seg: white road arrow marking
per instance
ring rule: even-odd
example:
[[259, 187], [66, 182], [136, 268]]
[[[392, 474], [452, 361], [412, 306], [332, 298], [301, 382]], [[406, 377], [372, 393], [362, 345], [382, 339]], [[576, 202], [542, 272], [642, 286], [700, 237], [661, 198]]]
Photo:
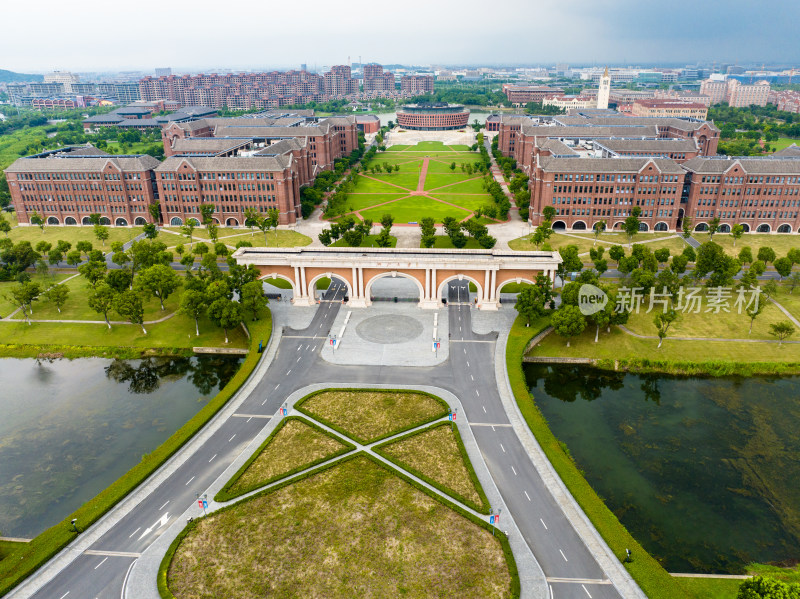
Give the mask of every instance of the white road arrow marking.
[[157, 521], [152, 526], [147, 528], [138, 539], [141, 540], [145, 536], [154, 530], [162, 527], [168, 523], [169, 519], [169, 513], [167, 512]]

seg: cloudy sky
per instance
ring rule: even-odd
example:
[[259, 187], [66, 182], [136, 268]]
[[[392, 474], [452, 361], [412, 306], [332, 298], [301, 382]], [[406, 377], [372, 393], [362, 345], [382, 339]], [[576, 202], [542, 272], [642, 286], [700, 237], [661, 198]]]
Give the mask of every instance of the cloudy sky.
[[749, 0], [508, 0], [479, 1], [405, 0], [390, 3], [360, 0], [338, 3], [310, 0], [289, 2], [270, 0], [236, 2], [171, 0], [158, 3], [116, 3], [105, 0], [10, 2], [1, 10], [0, 68], [23, 72], [129, 70], [150, 70], [159, 66], [171, 66], [175, 71], [223, 68], [295, 68], [301, 63], [319, 67], [359, 60], [411, 64], [546, 64], [555, 62], [612, 64], [691, 63], [699, 61], [800, 63], [800, 42], [795, 29], [800, 15], [799, 0], [776, 0], [766, 3]]

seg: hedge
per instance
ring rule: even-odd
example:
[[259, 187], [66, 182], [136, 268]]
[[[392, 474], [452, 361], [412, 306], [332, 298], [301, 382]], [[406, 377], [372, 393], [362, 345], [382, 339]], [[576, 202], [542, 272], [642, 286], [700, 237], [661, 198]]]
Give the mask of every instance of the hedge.
[[633, 562], [623, 564], [647, 596], [652, 599], [685, 599], [687, 592], [650, 554], [646, 552], [599, 497], [580, 472], [572, 459], [565, 451], [548, 426], [544, 417], [537, 407], [527, 385], [522, 365], [522, 357], [528, 342], [549, 325], [549, 318], [545, 317], [533, 322], [530, 328], [525, 326], [524, 319], [518, 316], [515, 321], [510, 332], [506, 352], [506, 364], [512, 391], [523, 417], [555, 470], [581, 508], [618, 558], [624, 559], [626, 548], [632, 550]]
[[[376, 453], [441, 491], [480, 513], [489, 515], [490, 507], [489, 502], [475, 472], [474, 468], [468, 456], [459, 432], [457, 426], [449, 422], [439, 422], [398, 439], [394, 439], [372, 448]], [[451, 426], [462, 459], [468, 471], [471, 480], [480, 498], [480, 504], [475, 503], [436, 481], [420, 471], [382, 452], [381, 449], [407, 440], [417, 435], [431, 431], [442, 426]]]
[[251, 349], [242, 365], [226, 386], [191, 419], [151, 453], [145, 455], [139, 463], [104, 490], [57, 524], [48, 529], [0, 562], [0, 596], [5, 594], [65, 547], [79, 535], [71, 530], [70, 522], [75, 517], [79, 526], [84, 530], [94, 523], [135, 489], [182, 447], [219, 411], [247, 380], [262, 356], [257, 351], [259, 339], [269, 339], [272, 331], [271, 314], [269, 310], [261, 320], [249, 323], [251, 330]]
[[[225, 502], [270, 484], [274, 482], [315, 466], [349, 452], [355, 449], [355, 445], [342, 438], [332, 435], [327, 431], [304, 418], [293, 416], [282, 419], [280, 424], [276, 427], [259, 447], [216, 495], [213, 499], [218, 502]], [[344, 445], [340, 449], [332, 453], [296, 467], [290, 470], [254, 484], [247, 488], [236, 493], [231, 493], [230, 490], [236, 482], [252, 464], [283, 427], [291, 420], [297, 420], [319, 432], [334, 439]]]

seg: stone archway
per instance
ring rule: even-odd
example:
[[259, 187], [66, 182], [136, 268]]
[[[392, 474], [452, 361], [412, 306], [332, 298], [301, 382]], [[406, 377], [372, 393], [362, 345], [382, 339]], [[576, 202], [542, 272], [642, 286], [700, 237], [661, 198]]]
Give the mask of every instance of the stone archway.
[[397, 271], [389, 271], [373, 276], [366, 284], [364, 288], [364, 294], [367, 305], [371, 305], [374, 296], [372, 287], [378, 280], [386, 278], [400, 278], [412, 281], [416, 286], [418, 293], [418, 301], [421, 303], [425, 296], [425, 291], [422, 285], [418, 279], [409, 274]]
[[60, 225], [60, 223], [57, 217], [53, 216], [49, 216], [46, 220], [46, 224], [49, 225]]

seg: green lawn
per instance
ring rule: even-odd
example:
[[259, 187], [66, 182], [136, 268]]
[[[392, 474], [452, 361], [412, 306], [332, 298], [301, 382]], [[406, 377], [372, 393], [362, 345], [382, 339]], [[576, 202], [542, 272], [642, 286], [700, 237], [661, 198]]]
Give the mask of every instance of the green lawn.
[[800, 288], [796, 288], [792, 294], [787, 286], [779, 287], [779, 293], [773, 298], [780, 304], [791, 314], [797, 319], [800, 320]]
[[378, 194], [356, 193], [348, 195], [347, 202], [347, 210], [351, 212], [394, 201], [408, 196], [408, 193], [386, 194]]
[[[57, 308], [43, 297], [33, 304], [33, 319], [52, 320], [85, 320], [94, 321], [103, 320], [103, 316], [91, 309], [88, 305], [88, 297], [92, 288], [89, 282], [81, 275], [63, 283], [71, 290], [60, 314]], [[147, 295], [144, 304], [144, 321], [156, 320], [173, 313], [178, 309], [182, 290], [180, 289], [166, 299], [164, 312], [160, 307], [160, 303], [157, 298]], [[125, 320], [113, 311], [109, 313], [109, 320]], [[20, 320], [24, 319], [21, 313], [17, 313], [14, 318]]]
[[[41, 276], [35, 273], [31, 273], [31, 281], [38, 283], [43, 291], [50, 286], [63, 280], [75, 274], [74, 272], [58, 272], [52, 271], [52, 274]], [[5, 318], [17, 308], [12, 303], [5, 299], [5, 295], [10, 292], [11, 288], [18, 284], [15, 282], [10, 281], [8, 282], [0, 282], [0, 318]]]
[[402, 223], [419, 222], [422, 218], [431, 217], [439, 224], [447, 215], [461, 220], [471, 215], [468, 211], [441, 203], [422, 196], [415, 196], [396, 201], [391, 206], [391, 211], [388, 206], [382, 206], [360, 212], [362, 217], [378, 221], [384, 213], [391, 212], [398, 224]]
[[435, 189], [435, 193], [458, 194], [469, 194], [486, 193], [483, 184], [483, 179], [479, 177], [468, 180], [469, 176], [452, 175], [435, 175], [432, 177], [446, 177], [446, 179], [438, 179], [435, 185], [428, 183], [431, 178], [427, 176], [425, 189], [429, 191]]
[[504, 554], [504, 544], [485, 527], [475, 523], [429, 496], [369, 458], [358, 456], [299, 481], [243, 501], [192, 523], [173, 545], [174, 554], [164, 562], [158, 577], [175, 597], [235, 597], [242, 599], [266, 597], [324, 597], [333, 599], [356, 597], [457, 597], [461, 598], [510, 597], [519, 588], [513, 559]]
[[235, 247], [236, 242], [242, 240], [250, 242], [255, 247], [295, 247], [306, 246], [312, 243], [312, 238], [292, 230], [286, 230], [280, 229], [271, 231], [266, 234], [266, 245], [265, 242], [265, 234], [260, 231], [256, 231], [255, 234], [248, 234], [241, 236], [230, 237], [224, 240], [220, 240], [230, 246]]
[[777, 151], [782, 150], [794, 144], [800, 145], [800, 139], [781, 137], [776, 141], [768, 142], [773, 149], [773, 151]]
[[460, 194], [454, 194], [438, 193], [434, 192], [431, 196], [437, 199], [457, 205], [468, 210], [473, 211], [480, 207], [488, 205], [493, 206], [494, 204], [493, 200], [488, 193], [482, 195]]
[[736, 599], [738, 594], [738, 589], [742, 582], [741, 580], [733, 579], [707, 578], [687, 578], [681, 577], [676, 579], [676, 582], [686, 590], [687, 596], [693, 599]]
[[[776, 253], [777, 257], [785, 257], [789, 249], [796, 248], [800, 248], [800, 236], [793, 234], [761, 234], [755, 233], [749, 234], [745, 234], [738, 240], [734, 247], [734, 238], [729, 234], [718, 234], [713, 235], [713, 242], [718, 244], [723, 247], [728, 254], [736, 256], [743, 247], [750, 246], [755, 260], [759, 248], [764, 246], [771, 247]], [[705, 233], [693, 233], [693, 237], [702, 243], [709, 241], [709, 235]]]
[[125, 242], [130, 241], [143, 232], [141, 227], [128, 228], [108, 226], [109, 237], [103, 245], [95, 236], [92, 226], [45, 226], [44, 231], [35, 226], [20, 226], [15, 228], [8, 234], [8, 238], [16, 243], [20, 241], [30, 241], [34, 247], [40, 241], [44, 240], [55, 246], [58, 240], [66, 241], [72, 244], [73, 248], [78, 241], [90, 241], [96, 249], [109, 252], [111, 243], [116, 241]]
[[402, 190], [397, 186], [388, 184], [377, 178], [371, 178], [372, 175], [366, 176], [359, 174], [355, 179], [355, 191], [359, 193], [391, 194], [404, 193], [416, 189], [416, 182], [411, 189], [401, 186]]
[[[445, 235], [436, 235], [435, 239], [434, 248], [439, 249], [455, 249], [455, 247], [452, 243], [449, 236]], [[483, 249], [481, 245], [473, 238], [468, 236], [467, 243], [462, 249]]]
[[406, 189], [410, 191], [415, 191], [417, 187], [419, 178], [419, 172], [402, 172], [393, 174], [379, 173], [374, 174], [368, 173], [364, 173], [364, 175], [380, 181], [384, 183], [389, 184]]
[[[369, 235], [363, 237], [360, 247], [378, 247], [375, 241], [379, 235]], [[344, 239], [340, 239], [333, 243], [332, 243], [330, 247], [350, 247], [345, 243]], [[390, 236], [391, 247], [396, 247], [397, 242], [397, 238], [393, 236]]]

